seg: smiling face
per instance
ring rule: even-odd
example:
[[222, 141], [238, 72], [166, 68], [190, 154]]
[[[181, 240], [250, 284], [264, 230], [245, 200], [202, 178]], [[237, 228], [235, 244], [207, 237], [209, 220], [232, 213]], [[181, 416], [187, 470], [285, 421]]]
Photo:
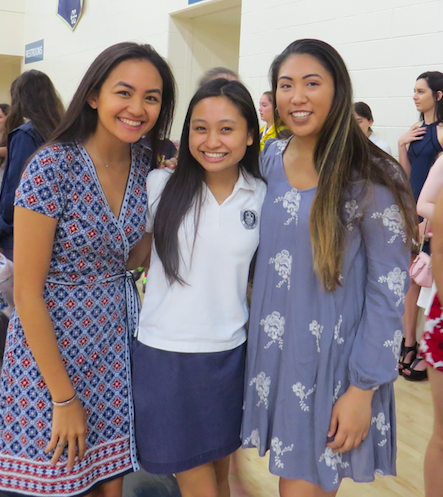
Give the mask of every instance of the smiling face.
[[418, 111], [424, 114], [434, 109], [436, 105], [436, 102], [432, 91], [429, 87], [427, 81], [424, 79], [418, 79], [414, 87], [414, 92], [413, 99], [415, 104]]
[[272, 104], [267, 94], [263, 94], [261, 98], [260, 97], [259, 108], [259, 112], [261, 120], [265, 121], [267, 124], [272, 123], [273, 123], [274, 119]]
[[306, 54], [295, 54], [289, 56], [281, 65], [278, 76], [276, 95], [276, 102], [279, 115], [285, 124], [296, 137], [304, 137], [317, 138], [328, 116], [334, 97], [334, 84], [333, 77], [316, 58]]
[[371, 132], [369, 129], [372, 125], [373, 124], [373, 120], [369, 120], [366, 118], [356, 113], [354, 113], [355, 118], [359, 126], [367, 137], [371, 136]]
[[247, 122], [238, 109], [227, 97], [218, 96], [205, 98], [197, 103], [193, 109], [190, 121], [189, 144], [190, 153], [207, 172], [214, 173], [228, 170], [233, 168], [238, 170], [238, 165], [245, 155], [247, 146], [252, 145], [253, 141], [251, 134], [247, 128]]
[[108, 140], [112, 141], [116, 140], [125, 143], [134, 143], [153, 128], [159, 115], [161, 108], [163, 83], [160, 74], [153, 64], [145, 60], [128, 60], [119, 64], [110, 74], [102, 86], [98, 95], [91, 95], [88, 99], [88, 103], [98, 112], [98, 121], [95, 133]]

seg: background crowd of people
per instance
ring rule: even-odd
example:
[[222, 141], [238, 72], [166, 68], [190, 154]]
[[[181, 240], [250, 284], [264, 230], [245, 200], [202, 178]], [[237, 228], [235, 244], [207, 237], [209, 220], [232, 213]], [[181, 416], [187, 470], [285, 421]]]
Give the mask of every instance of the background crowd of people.
[[[280, 497], [334, 496], [346, 476], [358, 482], [372, 481], [375, 474], [396, 475], [396, 426], [393, 384], [399, 373], [408, 381], [430, 379], [435, 411], [435, 426], [425, 459], [426, 497], [443, 496], [443, 320], [443, 74], [435, 70], [418, 75], [412, 97], [421, 118], [398, 140], [398, 163], [388, 145], [373, 133], [373, 113], [365, 102], [353, 102], [351, 79], [341, 55], [324, 41], [296, 40], [275, 58], [270, 70], [271, 89], [261, 95], [258, 107], [262, 128], [251, 96], [234, 71], [217, 67], [204, 75], [187, 111], [178, 151], [169, 139], [176, 101], [176, 85], [170, 66], [151, 46], [120, 42], [101, 53], [86, 72], [66, 111], [49, 77], [36, 69], [22, 73], [11, 86], [11, 105], [0, 104], [0, 262], [14, 261], [14, 309], [10, 320], [2, 313], [0, 341], [6, 340], [0, 390], [0, 491], [21, 495], [75, 495], [121, 497], [123, 476], [142, 467], [153, 474], [175, 474], [183, 497], [229, 497], [229, 458], [239, 447], [256, 448], [261, 456], [271, 451], [269, 470], [280, 478]], [[434, 285], [426, 291], [407, 273], [420, 250], [431, 255]], [[130, 269], [148, 268], [145, 296], [141, 310]], [[419, 292], [428, 317], [421, 343], [416, 335]], [[253, 287], [250, 311], [247, 296], [248, 281]]]

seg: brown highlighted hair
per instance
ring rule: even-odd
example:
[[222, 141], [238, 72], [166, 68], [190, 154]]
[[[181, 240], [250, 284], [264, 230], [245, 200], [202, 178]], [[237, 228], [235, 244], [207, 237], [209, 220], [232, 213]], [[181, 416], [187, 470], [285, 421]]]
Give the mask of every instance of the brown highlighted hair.
[[[314, 270], [326, 291], [333, 291], [340, 284], [339, 279], [345, 251], [345, 229], [344, 210], [345, 196], [353, 184], [360, 183], [365, 194], [370, 194], [370, 186], [377, 184], [387, 187], [392, 193], [401, 211], [405, 224], [405, 230], [409, 239], [414, 238], [417, 221], [414, 201], [408, 180], [402, 168], [394, 159], [370, 142], [362, 133], [354, 117], [351, 80], [343, 59], [333, 47], [323, 41], [312, 39], [301, 39], [292, 43], [279, 55], [275, 58], [270, 70], [273, 94], [275, 99], [280, 68], [284, 61], [292, 55], [305, 54], [314, 57], [333, 77], [335, 93], [329, 113], [318, 138], [314, 152], [314, 166], [319, 178], [317, 190], [310, 213], [310, 234], [313, 251]], [[275, 117], [277, 124], [283, 125], [278, 113]]]

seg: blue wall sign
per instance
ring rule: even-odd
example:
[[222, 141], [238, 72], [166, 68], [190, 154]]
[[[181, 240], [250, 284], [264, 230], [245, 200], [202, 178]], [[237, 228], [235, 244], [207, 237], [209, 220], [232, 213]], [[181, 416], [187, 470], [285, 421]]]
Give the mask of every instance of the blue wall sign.
[[78, 23], [82, 12], [83, 6], [83, 0], [58, 0], [58, 7], [57, 14], [60, 18], [66, 22], [71, 29], [74, 30]]
[[35, 42], [25, 45], [25, 64], [31, 63], [43, 60], [44, 56], [44, 39], [39, 41]]
[[188, 4], [193, 4], [201, 1], [203, 0], [188, 0]]

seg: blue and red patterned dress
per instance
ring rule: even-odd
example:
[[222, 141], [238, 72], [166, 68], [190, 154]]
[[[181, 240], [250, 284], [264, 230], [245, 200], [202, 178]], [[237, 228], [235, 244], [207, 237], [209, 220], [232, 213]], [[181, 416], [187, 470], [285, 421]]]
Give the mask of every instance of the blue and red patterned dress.
[[16, 193], [15, 204], [58, 219], [49, 272], [43, 296], [53, 323], [61, 354], [72, 383], [84, 407], [88, 422], [87, 443], [88, 449], [82, 463], [77, 461], [71, 473], [66, 470], [66, 451], [54, 470], [50, 464], [52, 454], [43, 454], [51, 436], [52, 407], [50, 394], [29, 348], [18, 315], [14, 312], [10, 321], [1, 380], [0, 405], [0, 490], [29, 495], [78, 496], [88, 493], [94, 485], [138, 469], [135, 449], [129, 349], [132, 332], [138, 323], [138, 299], [131, 275], [126, 270], [127, 255], [144, 234], [147, 202], [146, 187], [149, 159], [138, 145], [132, 145], [131, 170], [118, 220], [110, 209], [91, 160], [81, 143], [48, 147], [37, 154], [26, 169]]

